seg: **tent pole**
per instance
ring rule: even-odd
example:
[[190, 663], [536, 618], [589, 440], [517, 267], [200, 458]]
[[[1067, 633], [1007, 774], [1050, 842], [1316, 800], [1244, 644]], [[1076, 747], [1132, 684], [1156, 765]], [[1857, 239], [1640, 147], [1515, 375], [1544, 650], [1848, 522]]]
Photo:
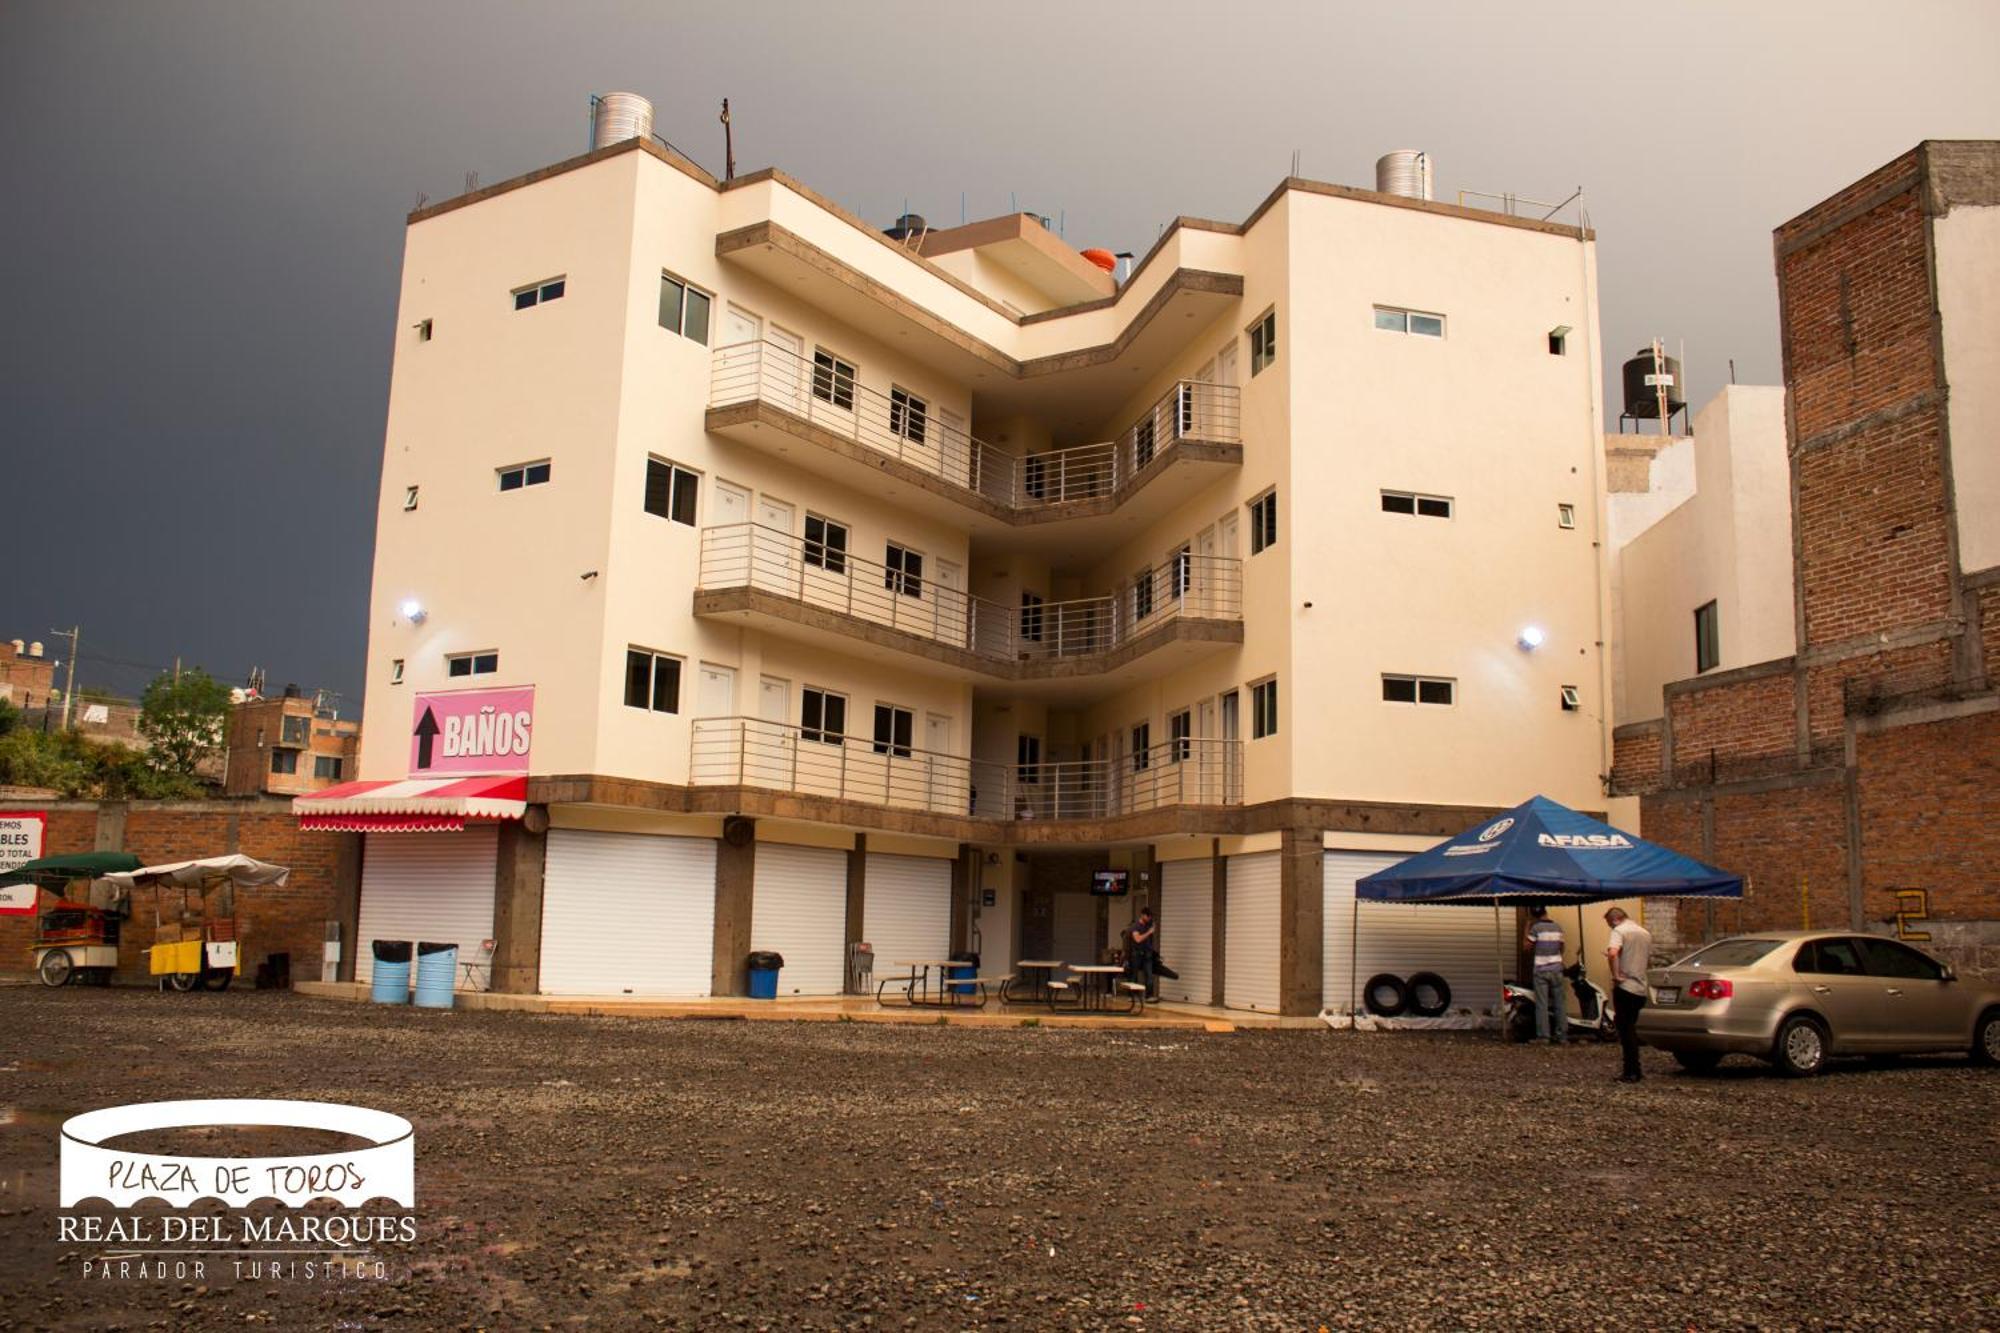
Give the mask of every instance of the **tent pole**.
[[1501, 943], [1502, 933], [1499, 898], [1497, 894], [1493, 898], [1495, 917], [1495, 931], [1494, 938], [1496, 953], [1496, 971], [1499, 984], [1495, 991], [1501, 998], [1496, 1004], [1496, 1014], [1500, 1021], [1501, 1038], [1504, 1044], [1506, 1037], [1506, 1009], [1504, 999], [1505, 995], [1506, 973], [1504, 948]]
[[1352, 1026], [1359, 1013], [1358, 996], [1358, 881], [1351, 902], [1350, 959], [1350, 1022]]

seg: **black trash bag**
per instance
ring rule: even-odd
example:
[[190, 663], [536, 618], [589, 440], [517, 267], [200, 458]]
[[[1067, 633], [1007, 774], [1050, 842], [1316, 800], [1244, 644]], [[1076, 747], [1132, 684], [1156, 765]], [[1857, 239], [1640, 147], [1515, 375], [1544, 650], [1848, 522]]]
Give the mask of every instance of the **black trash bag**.
[[746, 965], [751, 970], [780, 970], [784, 965], [784, 960], [779, 953], [772, 951], [753, 951], [747, 956]]
[[374, 940], [372, 944], [373, 957], [376, 962], [397, 963], [407, 963], [411, 960], [412, 948], [410, 941], [388, 940]]
[[457, 949], [457, 942], [419, 942], [417, 946], [417, 953], [421, 956], [427, 956]]

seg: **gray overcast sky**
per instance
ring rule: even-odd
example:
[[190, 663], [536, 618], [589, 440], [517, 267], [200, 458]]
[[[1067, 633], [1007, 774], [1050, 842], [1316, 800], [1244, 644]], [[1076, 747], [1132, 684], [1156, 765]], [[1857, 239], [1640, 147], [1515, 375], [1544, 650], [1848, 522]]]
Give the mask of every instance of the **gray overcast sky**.
[[1655, 333], [1685, 344], [1696, 403], [1726, 380], [1778, 380], [1771, 228], [1924, 138], [2000, 137], [2000, 6], [1984, 3], [1181, 4], [900, 4], [96, 3], [0, 1], [0, 253], [6, 302], [0, 384], [11, 572], [0, 600], [0, 637], [48, 638], [50, 626], [83, 625], [82, 680], [131, 691], [178, 654], [231, 680], [261, 663], [272, 681], [336, 687], [358, 711], [375, 498], [403, 223], [419, 192], [449, 198], [470, 170], [490, 184], [581, 151], [590, 92], [629, 88], [655, 99], [658, 132], [719, 172], [718, 99], [731, 97], [741, 171], [778, 164], [866, 217], [887, 223], [907, 202], [939, 223], [1020, 206], [1063, 217], [1071, 243], [1142, 251], [1177, 213], [1239, 221], [1287, 171], [1295, 148], [1307, 177], [1370, 186], [1375, 156], [1406, 145], [1435, 155], [1439, 198], [1467, 188], [1559, 200], [1581, 183], [1600, 242], [1602, 316], [1610, 368]]

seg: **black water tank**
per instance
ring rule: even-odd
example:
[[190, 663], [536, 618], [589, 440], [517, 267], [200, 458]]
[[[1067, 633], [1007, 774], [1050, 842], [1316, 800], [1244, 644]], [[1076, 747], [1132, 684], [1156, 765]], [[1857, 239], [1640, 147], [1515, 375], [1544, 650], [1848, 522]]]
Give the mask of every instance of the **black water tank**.
[[884, 233], [892, 240], [902, 241], [912, 236], [921, 235], [927, 228], [926, 220], [920, 215], [906, 212]]
[[1624, 363], [1622, 372], [1625, 415], [1636, 418], [1653, 419], [1659, 417], [1659, 400], [1657, 383], [1649, 383], [1649, 378], [1661, 373], [1667, 377], [1666, 388], [1667, 407], [1669, 414], [1685, 406], [1685, 392], [1679, 360], [1669, 356], [1659, 357], [1657, 368], [1654, 353], [1649, 349], [1643, 349]]

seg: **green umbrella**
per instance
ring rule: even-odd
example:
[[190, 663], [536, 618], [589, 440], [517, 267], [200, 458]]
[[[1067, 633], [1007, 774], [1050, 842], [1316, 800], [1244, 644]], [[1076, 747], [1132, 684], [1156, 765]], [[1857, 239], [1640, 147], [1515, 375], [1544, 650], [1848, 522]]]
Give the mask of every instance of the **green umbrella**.
[[26, 862], [0, 874], [0, 885], [31, 883], [57, 890], [72, 880], [99, 878], [109, 874], [137, 870], [141, 865], [139, 858], [127, 852], [97, 851], [47, 856]]

